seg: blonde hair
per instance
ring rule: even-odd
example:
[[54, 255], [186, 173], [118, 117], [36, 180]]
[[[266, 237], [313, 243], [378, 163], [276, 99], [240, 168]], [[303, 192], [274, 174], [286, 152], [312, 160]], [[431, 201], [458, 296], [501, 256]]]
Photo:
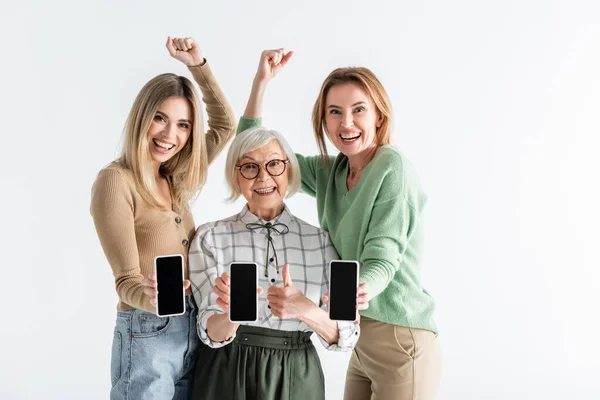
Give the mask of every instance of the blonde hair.
[[244, 155], [260, 148], [266, 145], [272, 140], [276, 140], [285, 156], [289, 160], [287, 168], [288, 174], [288, 188], [286, 198], [293, 196], [300, 189], [301, 179], [299, 164], [297, 159], [294, 153], [282, 134], [277, 131], [268, 129], [264, 127], [259, 127], [246, 130], [238, 134], [232, 142], [227, 155], [225, 170], [226, 180], [230, 193], [228, 200], [232, 201], [236, 199], [241, 195], [241, 191], [237, 182], [237, 164]]
[[138, 94], [130, 111], [124, 129], [124, 143], [121, 156], [117, 160], [118, 164], [132, 172], [135, 182], [137, 191], [146, 202], [162, 210], [167, 209], [157, 198], [157, 189], [155, 181], [147, 134], [158, 109], [165, 100], [170, 97], [181, 97], [187, 100], [191, 109], [192, 117], [191, 133], [184, 147], [172, 157], [161, 165], [159, 171], [168, 181], [172, 198], [173, 208], [180, 212], [188, 208], [190, 203], [196, 196], [206, 180], [207, 168], [207, 160], [205, 138], [203, 132], [203, 122], [200, 99], [193, 85], [188, 78], [168, 73], [159, 75], [147, 82]]
[[313, 129], [322, 159], [327, 164], [329, 161], [325, 139], [327, 133], [325, 123], [326, 101], [329, 90], [336, 85], [352, 83], [357, 85], [369, 95], [374, 102], [377, 112], [382, 119], [380, 126], [376, 128], [375, 139], [377, 145], [390, 144], [391, 140], [392, 110], [390, 101], [386, 91], [381, 83], [372, 71], [364, 67], [344, 67], [333, 70], [325, 80], [322, 85], [319, 95], [314, 105], [312, 115]]

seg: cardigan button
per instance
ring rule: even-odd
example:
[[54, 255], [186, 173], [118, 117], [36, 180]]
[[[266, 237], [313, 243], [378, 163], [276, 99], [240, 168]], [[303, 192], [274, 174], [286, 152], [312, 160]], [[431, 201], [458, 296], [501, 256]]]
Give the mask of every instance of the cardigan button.
[[182, 242], [183, 247], [184, 246], [187, 246], [189, 243], [190, 242], [186, 239], [185, 238]]
[[182, 222], [180, 221], [182, 221], [180, 217], [179, 216], [175, 218], [175, 222], [178, 224]]

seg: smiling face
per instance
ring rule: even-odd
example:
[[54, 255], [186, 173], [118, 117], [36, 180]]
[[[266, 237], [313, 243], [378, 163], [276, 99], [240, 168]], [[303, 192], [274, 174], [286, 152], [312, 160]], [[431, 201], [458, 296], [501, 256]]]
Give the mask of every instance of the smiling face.
[[187, 99], [180, 97], [169, 97], [161, 103], [154, 117], [147, 134], [150, 155], [152, 160], [156, 167], [167, 161], [180, 151], [186, 144], [191, 133], [192, 125], [192, 111]]
[[259, 172], [255, 179], [248, 179], [244, 178], [239, 170], [237, 173], [237, 182], [242, 194], [247, 201], [250, 211], [256, 215], [267, 221], [271, 220], [280, 214], [283, 209], [283, 200], [287, 192], [289, 173], [287, 166], [281, 175], [275, 176], [271, 176], [266, 170], [265, 165], [273, 160], [285, 160], [287, 158], [276, 139], [268, 142], [265, 146], [245, 154], [238, 160], [237, 167], [247, 163], [254, 163], [259, 165]]
[[328, 91], [325, 104], [325, 127], [331, 141], [340, 152], [349, 157], [356, 155], [376, 145], [376, 129], [381, 125], [382, 119], [379, 115], [372, 99], [361, 87], [354, 83], [336, 84]]

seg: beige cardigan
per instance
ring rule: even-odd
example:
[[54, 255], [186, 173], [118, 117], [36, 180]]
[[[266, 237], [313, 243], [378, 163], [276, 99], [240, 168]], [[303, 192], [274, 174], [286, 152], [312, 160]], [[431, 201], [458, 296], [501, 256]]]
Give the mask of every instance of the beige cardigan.
[[[107, 259], [112, 269], [119, 298], [118, 310], [142, 309], [155, 313], [155, 308], [151, 305], [149, 296], [143, 292], [142, 280], [153, 272], [155, 256], [161, 255], [180, 254], [184, 256], [186, 279], [188, 274], [188, 250], [195, 231], [195, 224], [192, 215], [188, 209], [178, 214], [171, 210], [162, 211], [151, 205], [147, 204], [137, 192], [132, 173], [114, 162], [101, 170], [92, 188], [91, 211], [98, 236]], [[233, 111], [216, 81], [207, 62], [202, 66], [188, 68], [201, 89], [208, 116], [208, 130], [205, 137], [207, 146], [208, 162], [211, 163], [234, 135], [236, 130], [236, 121]]]

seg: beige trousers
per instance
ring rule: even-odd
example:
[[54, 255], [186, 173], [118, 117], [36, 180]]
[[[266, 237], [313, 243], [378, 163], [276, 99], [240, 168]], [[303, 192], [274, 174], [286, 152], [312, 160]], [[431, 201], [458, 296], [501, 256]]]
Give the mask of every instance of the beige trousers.
[[344, 400], [434, 400], [439, 387], [441, 375], [441, 351], [437, 336], [430, 331], [389, 324], [361, 316], [361, 335], [350, 359], [345, 385]]

